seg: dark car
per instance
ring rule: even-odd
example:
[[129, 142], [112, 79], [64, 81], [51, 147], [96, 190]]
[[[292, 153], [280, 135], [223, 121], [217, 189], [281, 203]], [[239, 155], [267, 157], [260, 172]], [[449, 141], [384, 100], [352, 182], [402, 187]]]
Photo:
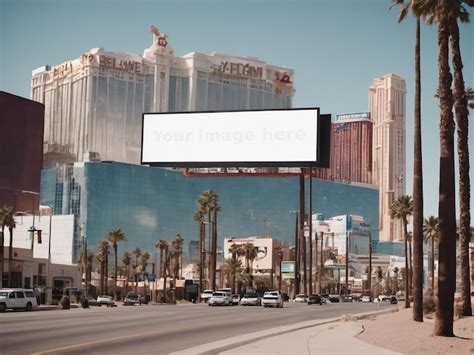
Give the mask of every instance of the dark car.
[[124, 305], [141, 305], [142, 303], [142, 299], [140, 295], [136, 293], [128, 293], [124, 300]]
[[323, 301], [320, 295], [316, 294], [314, 294], [310, 296], [307, 301], [308, 305], [317, 304], [322, 305], [323, 303]]
[[397, 300], [396, 296], [392, 296], [394, 295], [390, 296], [390, 303], [393, 304], [398, 304], [398, 300]]

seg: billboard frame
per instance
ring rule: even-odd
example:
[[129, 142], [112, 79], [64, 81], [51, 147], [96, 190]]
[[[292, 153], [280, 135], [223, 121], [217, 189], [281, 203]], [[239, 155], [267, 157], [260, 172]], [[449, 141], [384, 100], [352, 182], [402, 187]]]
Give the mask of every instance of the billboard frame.
[[[159, 112], [144, 112], [142, 115], [141, 146], [140, 159], [141, 165], [145, 165], [158, 167], [193, 168], [218, 167], [327, 167], [330, 147], [322, 143], [322, 138], [330, 136], [330, 115], [321, 115], [319, 107], [305, 107], [303, 108], [272, 109], [236, 110], [202, 111]], [[314, 148], [316, 151], [316, 161], [274, 161], [270, 162], [262, 161], [233, 161], [231, 162], [225, 161], [175, 162], [167, 162], [143, 161], [143, 147], [144, 127], [145, 115], [189, 114], [199, 114], [237, 112], [251, 112], [274, 111], [299, 111], [302, 110], [317, 110], [316, 121], [316, 145]], [[329, 124], [323, 124], [324, 118], [321, 116], [329, 116]], [[325, 128], [323, 133], [321, 127]]]

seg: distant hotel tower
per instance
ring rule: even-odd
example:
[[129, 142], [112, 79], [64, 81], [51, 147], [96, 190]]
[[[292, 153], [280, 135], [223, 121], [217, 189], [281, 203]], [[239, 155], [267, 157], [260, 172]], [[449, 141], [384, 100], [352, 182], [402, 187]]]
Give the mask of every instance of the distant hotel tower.
[[160, 33], [156, 27], [152, 26], [153, 44], [141, 55], [119, 52], [108, 52], [101, 48], [95, 48], [75, 59], [53, 67], [45, 66], [34, 70], [32, 76], [32, 99], [45, 104], [45, 166], [58, 162], [82, 161], [85, 151], [99, 152], [101, 160], [110, 160], [135, 164], [140, 163], [141, 127], [143, 112], [211, 111], [217, 110], [291, 108], [294, 93], [293, 82], [293, 70], [268, 64], [254, 57], [237, 57], [214, 53], [207, 55], [193, 52], [181, 57], [176, 57], [166, 35]]
[[329, 169], [317, 168], [313, 176], [324, 179], [350, 183], [372, 184], [372, 123], [369, 112], [364, 113], [352, 113], [336, 115], [336, 119], [331, 126], [331, 144], [330, 165]]
[[369, 89], [369, 108], [373, 125], [373, 183], [379, 187], [379, 236], [380, 242], [398, 241], [401, 237], [401, 221], [390, 219], [390, 205], [400, 196], [406, 194], [406, 134], [405, 130], [406, 98], [406, 87], [405, 78], [392, 74], [388, 74], [380, 78], [374, 79], [373, 84]]

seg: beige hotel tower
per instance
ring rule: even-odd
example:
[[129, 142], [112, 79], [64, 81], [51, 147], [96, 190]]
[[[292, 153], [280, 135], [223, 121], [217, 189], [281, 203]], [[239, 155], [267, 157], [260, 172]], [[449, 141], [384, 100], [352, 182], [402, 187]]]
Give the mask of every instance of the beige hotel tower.
[[379, 242], [387, 242], [398, 241], [402, 238], [401, 227], [401, 221], [390, 219], [390, 205], [400, 196], [406, 194], [406, 133], [405, 129], [406, 123], [406, 86], [405, 79], [395, 74], [388, 74], [382, 77], [374, 79], [373, 83], [369, 90], [369, 108], [373, 125], [373, 183], [379, 187]]

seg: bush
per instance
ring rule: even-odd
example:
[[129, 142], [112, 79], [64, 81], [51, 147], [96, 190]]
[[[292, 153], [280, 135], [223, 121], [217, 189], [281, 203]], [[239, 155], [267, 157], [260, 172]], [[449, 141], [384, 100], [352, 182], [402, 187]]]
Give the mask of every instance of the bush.
[[463, 303], [461, 298], [457, 297], [456, 299], [455, 297], [454, 308], [454, 314], [458, 319], [463, 317]]
[[65, 295], [65, 297], [64, 295], [59, 303], [62, 309], [70, 309], [70, 300], [69, 296]]
[[429, 314], [435, 312], [436, 308], [436, 305], [434, 296], [430, 293], [426, 293], [424, 296], [423, 301], [423, 310], [424, 314]]

